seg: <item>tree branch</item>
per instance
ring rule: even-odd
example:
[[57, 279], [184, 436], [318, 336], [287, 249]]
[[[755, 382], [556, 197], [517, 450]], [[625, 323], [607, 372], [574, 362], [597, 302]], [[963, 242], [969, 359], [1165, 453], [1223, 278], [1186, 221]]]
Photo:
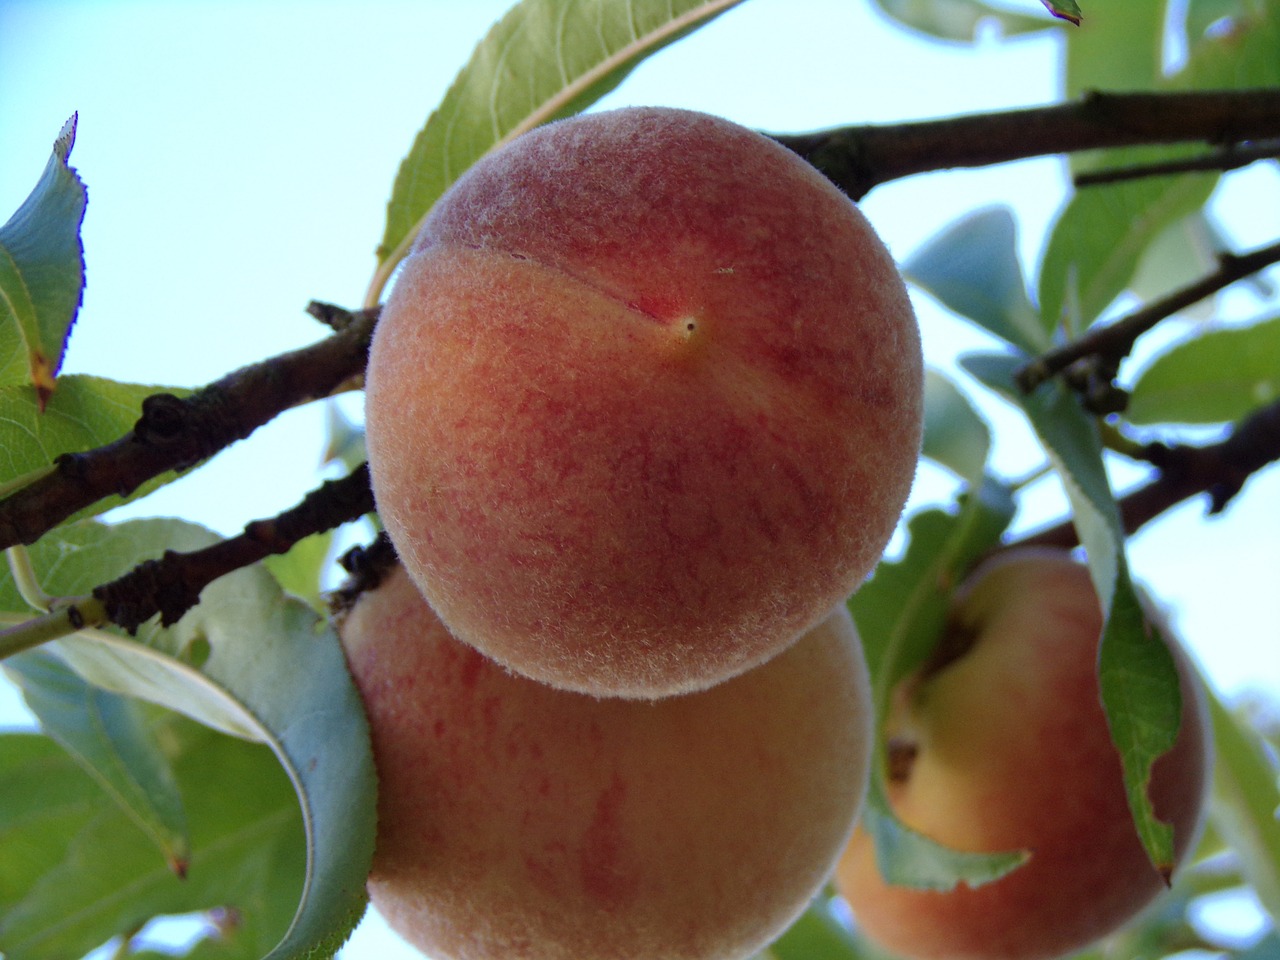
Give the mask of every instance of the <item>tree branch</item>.
[[1034, 359], [1015, 371], [1014, 380], [1021, 390], [1029, 392], [1078, 361], [1089, 356], [1099, 357], [1109, 369], [1114, 368], [1130, 351], [1138, 338], [1163, 320], [1239, 280], [1280, 261], [1280, 241], [1246, 254], [1239, 255], [1227, 253], [1220, 255], [1218, 269], [1197, 281], [1135, 311], [1124, 318], [1103, 326], [1096, 326], [1074, 341]]
[[1203, 141], [1218, 146], [1280, 136], [1280, 89], [1176, 93], [1090, 93], [1076, 103], [894, 125], [857, 126], [797, 135], [774, 135], [777, 140], [816, 166], [855, 201], [884, 182], [932, 170], [983, 166], [1032, 157], [1092, 149]]
[[203, 589], [219, 577], [275, 554], [285, 553], [303, 538], [360, 518], [375, 509], [367, 463], [342, 479], [329, 481], [308, 494], [299, 504], [273, 518], [249, 523], [240, 535], [188, 553], [167, 550], [160, 559], [146, 561], [116, 580], [94, 589], [93, 598], [101, 603], [110, 621], [131, 632], [158, 613], [164, 626], [171, 625], [196, 604]]
[[1105, 185], [1138, 179], [1194, 172], [1225, 172], [1238, 169], [1259, 161], [1280, 159], [1280, 138], [1227, 146], [1201, 155], [1163, 162], [1102, 169], [1078, 173], [1073, 176], [1074, 187], [1081, 188]]
[[142, 415], [131, 432], [110, 444], [86, 452], [58, 457], [56, 469], [0, 501], [0, 549], [33, 543], [51, 528], [109, 495], [127, 495], [144, 483], [168, 471], [189, 468], [245, 437], [280, 413], [302, 403], [328, 396], [339, 386], [363, 370], [377, 311], [363, 311], [352, 314], [352, 321], [330, 337], [311, 345], [240, 369], [182, 399], [169, 394], [156, 394], [144, 401]]
[[[1145, 456], [1158, 470], [1158, 477], [1119, 499], [1123, 528], [1127, 534], [1133, 534], [1147, 523], [1183, 501], [1203, 493], [1210, 494], [1208, 514], [1220, 514], [1252, 475], [1280, 458], [1280, 400], [1259, 409], [1239, 423], [1229, 436], [1220, 442], [1206, 446], [1153, 444], [1145, 448]], [[1067, 547], [1075, 546], [1079, 541], [1073, 523], [1066, 521], [1020, 540], [1020, 544]]]
[[[856, 200], [879, 183], [931, 170], [977, 166], [1069, 151], [1158, 143], [1200, 141], [1222, 145], [1280, 136], [1280, 89], [1200, 93], [1091, 94], [1071, 104], [888, 126], [864, 126], [776, 138], [818, 167]], [[315, 345], [245, 367], [183, 399], [163, 394], [149, 398], [134, 429], [121, 439], [91, 451], [60, 456], [55, 470], [0, 501], [0, 549], [34, 542], [55, 525], [112, 494], [126, 495], [160, 474], [196, 465], [293, 406], [330, 395], [362, 372], [377, 311], [346, 311], [319, 306], [321, 317], [338, 331]]]

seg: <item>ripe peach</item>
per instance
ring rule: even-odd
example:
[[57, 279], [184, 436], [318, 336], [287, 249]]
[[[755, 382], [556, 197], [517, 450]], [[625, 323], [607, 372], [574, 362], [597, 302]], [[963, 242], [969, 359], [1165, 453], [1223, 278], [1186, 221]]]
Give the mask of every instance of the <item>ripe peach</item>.
[[919, 336], [904, 287], [886, 250], [853, 204], [806, 163], [764, 136], [711, 116], [670, 109], [627, 109], [569, 119], [535, 130], [479, 162], [437, 203], [384, 308], [369, 357], [366, 404], [369, 457], [380, 515], [411, 575], [455, 635], [518, 672], [557, 686], [600, 695], [652, 697], [703, 688], [763, 661], [790, 643], [855, 588], [881, 556], [912, 482], [920, 437], [922, 382]]
[[373, 592], [362, 595], [339, 629], [369, 715], [380, 782], [378, 842], [369, 887], [374, 905], [405, 938], [437, 960], [636, 960], [746, 957], [774, 937], [799, 913], [829, 875], [850, 834], [865, 788], [870, 737], [870, 694], [860, 645], [844, 606], [771, 662], [706, 691], [651, 702], [594, 697], [556, 689], [513, 674], [451, 637], [400, 567]]
[[[887, 885], [878, 874], [870, 837], [859, 829], [838, 866], [837, 882], [860, 927], [872, 940], [905, 957], [985, 960], [1047, 958], [1080, 949], [1125, 923], [1165, 887], [1140, 844], [1124, 794], [1119, 756], [1111, 742], [1098, 693], [1095, 652], [1102, 627], [1100, 604], [1086, 568], [1061, 551], [1018, 549], [1004, 553], [980, 568], [960, 591], [953, 614], [953, 637], [968, 649], [933, 672], [927, 671], [899, 689], [887, 736], [902, 765], [889, 784], [891, 806], [905, 823], [952, 848], [970, 851], [1029, 850], [1028, 863], [990, 885], [936, 892]], [[1158, 817], [1173, 825], [1179, 859], [1196, 838], [1208, 781], [1208, 721], [1204, 696], [1180, 651], [1174, 649], [1182, 680], [1183, 720], [1174, 749], [1156, 762], [1149, 791]]]

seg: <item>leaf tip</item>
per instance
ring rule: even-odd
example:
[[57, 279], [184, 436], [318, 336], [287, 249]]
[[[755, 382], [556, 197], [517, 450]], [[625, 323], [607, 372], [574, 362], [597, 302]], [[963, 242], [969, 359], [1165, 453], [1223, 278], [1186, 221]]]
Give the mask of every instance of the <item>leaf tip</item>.
[[53, 369], [48, 360], [40, 351], [34, 351], [30, 357], [30, 381], [36, 392], [39, 413], [44, 413], [48, 401], [56, 387], [55, 375]]
[[78, 119], [78, 110], [71, 115], [64, 124], [54, 144], [54, 152], [62, 162], [66, 163], [74, 145]]
[[1059, 0], [1041, 0], [1053, 17], [1067, 21], [1078, 27], [1083, 19], [1082, 14], [1075, 2], [1064, 3]]

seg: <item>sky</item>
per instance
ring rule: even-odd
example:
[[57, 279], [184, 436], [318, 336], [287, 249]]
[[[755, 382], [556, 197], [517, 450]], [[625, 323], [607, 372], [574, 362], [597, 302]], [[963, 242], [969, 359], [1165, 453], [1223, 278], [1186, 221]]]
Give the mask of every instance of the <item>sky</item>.
[[[78, 110], [79, 126], [72, 162], [88, 185], [86, 294], [63, 369], [155, 384], [198, 386], [240, 366], [325, 335], [303, 310], [312, 298], [358, 307], [371, 275], [392, 179], [415, 134], [477, 42], [509, 4], [490, 0], [247, 2], [0, 0], [0, 221], [18, 206], [36, 182], [63, 121]], [[659, 104], [705, 110], [771, 132], [918, 119], [1046, 103], [1056, 99], [1060, 49], [1050, 36], [964, 47], [926, 43], [877, 17], [866, 0], [752, 0], [648, 61], [600, 105]], [[1233, 696], [1258, 688], [1280, 693], [1280, 657], [1272, 656], [1280, 629], [1280, 470], [1256, 479], [1224, 517], [1205, 521], [1202, 504], [1182, 506], [1131, 542], [1131, 560], [1216, 686]], [[181, 515], [227, 534], [291, 505], [318, 482], [324, 411], [316, 405], [287, 414], [189, 477], [128, 509], [127, 516]], [[983, 170], [922, 175], [875, 189], [861, 206], [900, 261], [953, 220], [983, 205], [1014, 207], [1024, 262], [1032, 263], [1065, 193], [1061, 161], [1050, 157]], [[1280, 182], [1274, 171], [1250, 170], [1231, 177], [1214, 204], [1220, 220], [1243, 247], [1271, 240]], [[916, 294], [927, 363], [950, 370], [958, 353], [990, 344]], [[996, 465], [1013, 477], [1040, 465], [1025, 428], [999, 401], [982, 401], [997, 431]], [[391, 959], [414, 956], [372, 922], [363, 927], [345, 956]], [[1061, 492], [1044, 483], [1019, 523], [1033, 528], [1062, 508]], [[950, 496], [951, 483], [937, 471], [923, 469], [909, 509]], [[0, 686], [0, 726], [24, 722], [17, 697]], [[1246, 317], [1255, 306], [1246, 294], [1231, 295], [1228, 310]], [[1037, 0], [1007, 0], [1007, 5], [1038, 13]], [[358, 398], [344, 408], [358, 417]]]

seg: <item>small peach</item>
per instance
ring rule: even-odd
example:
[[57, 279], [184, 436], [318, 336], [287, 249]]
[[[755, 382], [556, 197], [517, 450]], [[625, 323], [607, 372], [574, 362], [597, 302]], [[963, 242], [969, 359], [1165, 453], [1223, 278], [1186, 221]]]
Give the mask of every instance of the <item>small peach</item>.
[[[1010, 549], [977, 570], [958, 594], [951, 627], [964, 652], [957, 658], [903, 684], [886, 735], [903, 761], [889, 784], [890, 804], [904, 823], [951, 848], [973, 852], [1030, 851], [1029, 862], [998, 880], [974, 889], [962, 884], [946, 892], [887, 885], [877, 870], [872, 839], [858, 829], [838, 868], [837, 883], [867, 936], [902, 957], [956, 960], [1041, 960], [1078, 950], [1120, 927], [1166, 888], [1138, 839], [1123, 787], [1121, 765], [1099, 700], [1096, 655], [1103, 624], [1100, 604], [1087, 569], [1063, 551]], [[1183, 653], [1173, 647], [1182, 681], [1183, 720], [1174, 748], [1156, 762], [1149, 790], [1157, 816], [1172, 825], [1179, 860], [1195, 840], [1205, 803], [1210, 749], [1206, 701]]]

